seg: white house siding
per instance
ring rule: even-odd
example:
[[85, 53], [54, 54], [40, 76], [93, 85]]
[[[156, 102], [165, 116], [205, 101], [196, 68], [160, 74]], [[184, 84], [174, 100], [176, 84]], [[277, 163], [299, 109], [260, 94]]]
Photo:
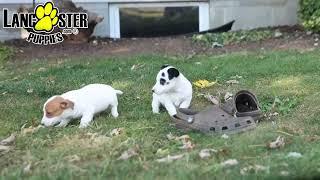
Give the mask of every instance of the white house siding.
[[[104, 20], [98, 24], [93, 35], [104, 37], [109, 36], [109, 5], [126, 2], [126, 3], [143, 2], [151, 3], [158, 2], [164, 2], [168, 3], [173, 2], [205, 2], [209, 1], [210, 11], [209, 9], [210, 27], [211, 28], [217, 27], [232, 20], [236, 20], [233, 30], [244, 29], [249, 29], [261, 27], [284, 25], [292, 25], [298, 22], [297, 14], [298, 6], [298, 0], [73, 0], [78, 6], [82, 6], [88, 10], [96, 13], [101, 16], [104, 16]], [[3, 8], [8, 8], [11, 12], [15, 12], [21, 5], [30, 6], [32, 5], [32, 0], [0, 0], [0, 41], [11, 39], [19, 38], [23, 37], [23, 32], [14, 29], [4, 30], [3, 28], [2, 15]], [[46, 0], [36, 0], [37, 3], [48, 1]]]
[[292, 25], [297, 24], [298, 20], [297, 16], [298, 6], [298, 0], [210, 0], [210, 27], [212, 28], [217, 27], [233, 20], [236, 20], [232, 30], [247, 29], [251, 29], [261, 27], [275, 26], [284, 25]]

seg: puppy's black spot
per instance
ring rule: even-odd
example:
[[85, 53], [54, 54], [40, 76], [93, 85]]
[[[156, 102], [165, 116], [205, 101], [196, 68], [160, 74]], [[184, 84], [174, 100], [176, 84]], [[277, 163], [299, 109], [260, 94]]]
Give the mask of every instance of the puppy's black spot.
[[160, 74], [163, 76], [161, 77], [165, 77], [165, 73]]
[[169, 64], [164, 64], [166, 65], [162, 65], [161, 68], [162, 69], [163, 69], [169, 66]]
[[166, 80], [162, 78], [160, 80], [160, 84], [163, 85], [166, 83]]
[[176, 68], [169, 68], [167, 72], [168, 72], [169, 78], [169, 80], [173, 79], [174, 77], [178, 77], [180, 73], [179, 72]]

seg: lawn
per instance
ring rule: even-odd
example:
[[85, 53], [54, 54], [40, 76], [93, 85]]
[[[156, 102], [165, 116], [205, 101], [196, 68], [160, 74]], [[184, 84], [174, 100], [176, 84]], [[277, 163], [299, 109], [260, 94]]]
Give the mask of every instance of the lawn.
[[[260, 52], [250, 53], [246, 52], [214, 56], [197, 56], [192, 58], [159, 56], [149, 55], [132, 57], [88, 59], [65, 59], [54, 61], [36, 61], [29, 65], [4, 64], [0, 70], [0, 140], [15, 132], [19, 134], [16, 140], [14, 149], [7, 153], [0, 155], [0, 179], [133, 179], [271, 179], [312, 178], [320, 176], [320, 98], [319, 94], [320, 84], [320, 51], [316, 50], [311, 52], [284, 51]], [[276, 98], [275, 111], [279, 113], [274, 119], [261, 121], [254, 130], [239, 134], [230, 135], [227, 140], [218, 135], [207, 135], [196, 132], [183, 132], [176, 129], [165, 111], [158, 115], [151, 114], [151, 89], [155, 81], [155, 77], [161, 66], [166, 63], [176, 66], [191, 81], [205, 79], [219, 83], [206, 89], [194, 89], [192, 108], [201, 109], [209, 104], [199, 93], [223, 94], [227, 92], [235, 92], [241, 89], [250, 89], [256, 93], [264, 111], [268, 112]], [[109, 113], [103, 113], [96, 117], [91, 127], [84, 129], [78, 129], [79, 120], [64, 128], [42, 128], [33, 133], [21, 134], [19, 129], [26, 123], [26, 127], [39, 125], [42, 114], [42, 106], [46, 99], [53, 95], [77, 88], [90, 83], [106, 83], [125, 92], [119, 98], [119, 118], [114, 120]], [[169, 133], [178, 136], [189, 134], [195, 146], [192, 150], [180, 150], [181, 142], [167, 139]], [[285, 147], [278, 149], [267, 149], [265, 144], [274, 140], [280, 135], [285, 138]], [[183, 158], [169, 163], [160, 163], [155, 160], [169, 155], [184, 154]], [[130, 148], [135, 148], [138, 154], [127, 160], [117, 160], [121, 154]], [[212, 148], [219, 151], [207, 159], [199, 158], [199, 151], [206, 148]], [[239, 164], [229, 167], [223, 167], [219, 164], [229, 159], [237, 159]], [[235, 75], [242, 76], [238, 84], [230, 85], [225, 82]], [[245, 167], [259, 165], [267, 168], [262, 170], [256, 169], [241, 174]], [[120, 136], [111, 137], [110, 132], [115, 128], [123, 128], [124, 132]], [[289, 152], [297, 152], [303, 155], [299, 158], [287, 157]], [[87, 133], [98, 133], [100, 138], [94, 139]], [[138, 68], [131, 69], [133, 65]]]

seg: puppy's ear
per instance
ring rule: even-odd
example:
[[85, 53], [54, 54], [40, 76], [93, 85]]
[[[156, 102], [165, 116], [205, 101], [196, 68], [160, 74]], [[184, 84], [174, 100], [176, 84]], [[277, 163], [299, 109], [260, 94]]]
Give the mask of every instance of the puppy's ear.
[[163, 69], [169, 66], [169, 64], [165, 64], [161, 66], [161, 69]]
[[178, 77], [180, 73], [179, 72], [176, 68], [169, 68], [167, 72], [168, 72], [169, 81], [170, 80], [174, 78], [174, 77]]
[[60, 107], [63, 109], [67, 109], [69, 108], [73, 109], [74, 107], [74, 103], [71, 101], [67, 99], [65, 99], [60, 103]]

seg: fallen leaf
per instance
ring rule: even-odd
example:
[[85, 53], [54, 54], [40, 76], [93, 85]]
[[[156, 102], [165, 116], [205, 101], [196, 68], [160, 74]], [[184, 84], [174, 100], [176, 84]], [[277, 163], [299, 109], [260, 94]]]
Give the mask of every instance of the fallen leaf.
[[250, 166], [242, 168], [240, 171], [240, 174], [245, 175], [249, 173], [258, 173], [262, 171], [266, 171], [269, 172], [269, 167], [264, 166], [260, 165], [256, 165], [252, 166], [250, 164]]
[[143, 67], [146, 65], [144, 64], [134, 64], [131, 68], [132, 71]]
[[218, 82], [210, 82], [207, 80], [199, 80], [193, 83], [196, 87], [201, 88], [205, 88], [210, 87], [217, 83]]
[[238, 165], [238, 161], [235, 159], [230, 159], [228, 160], [227, 160], [221, 163], [220, 165], [224, 167], [228, 167]]
[[122, 134], [124, 129], [122, 128], [116, 128], [112, 130], [110, 134], [112, 136], [117, 136], [121, 134]]
[[169, 150], [167, 149], [161, 149], [161, 148], [157, 150], [156, 154], [161, 156], [169, 154]]
[[41, 67], [37, 70], [40, 72], [43, 72], [47, 70], [45, 69], [47, 68]]
[[225, 97], [224, 95], [224, 100], [227, 101], [233, 98], [233, 94], [229, 92], [226, 92]]
[[190, 138], [190, 136], [188, 135], [183, 135], [179, 137], [174, 138], [176, 139], [174, 140], [189, 140]]
[[301, 158], [302, 156], [302, 154], [297, 152], [288, 152], [290, 153], [286, 156], [288, 157], [297, 158]]
[[64, 158], [69, 162], [73, 163], [74, 162], [78, 162], [82, 159], [77, 155], [70, 155], [72, 156], [68, 156]]
[[28, 163], [23, 169], [23, 173], [25, 174], [29, 174], [31, 171], [31, 163]]
[[0, 145], [0, 152], [4, 152], [5, 153], [11, 150], [11, 146], [8, 146]]
[[228, 84], [239, 84], [239, 81], [237, 80], [229, 80], [225, 82]]
[[244, 77], [237, 75], [230, 77], [232, 79], [242, 79]]
[[124, 151], [118, 159], [119, 160], [126, 160], [134, 156], [138, 155], [138, 154], [134, 148], [131, 148], [126, 151]]
[[217, 153], [218, 151], [214, 149], [202, 149], [199, 153], [200, 158], [203, 159], [209, 158], [211, 155], [211, 153]]
[[33, 93], [34, 90], [31, 88], [29, 89], [27, 89], [27, 93], [30, 93], [28, 94]]
[[267, 144], [267, 147], [271, 149], [280, 148], [284, 147], [285, 143], [285, 141], [284, 137], [280, 136], [278, 136], [276, 140]]
[[9, 145], [13, 144], [16, 138], [16, 134], [14, 133], [13, 132], [10, 136], [5, 139], [4, 138], [1, 142], [0, 140], [0, 145]]
[[208, 94], [203, 96], [209, 100], [209, 101], [215, 105], [221, 104], [219, 103], [221, 102], [217, 99], [220, 99], [215, 96]]
[[176, 160], [180, 159], [185, 155], [183, 154], [179, 154], [181, 155], [177, 155], [171, 156], [169, 155], [166, 157], [159, 159], [155, 160], [158, 162], [163, 162], [170, 163]]
[[175, 137], [170, 131], [170, 133], [166, 135], [166, 136], [168, 140], [172, 140], [176, 139], [176, 135]]
[[287, 171], [281, 171], [280, 174], [282, 176], [288, 176], [290, 173]]
[[190, 139], [183, 139], [182, 141], [183, 145], [180, 147], [178, 148], [181, 149], [187, 149], [185, 150], [193, 149], [195, 146], [196, 145], [192, 143]]
[[221, 138], [226, 139], [230, 138], [229, 137], [227, 134], [223, 134], [221, 137]]
[[36, 132], [41, 128], [42, 128], [44, 127], [40, 125], [36, 127], [29, 126], [31, 127], [27, 128], [24, 128], [24, 125], [21, 130], [21, 134], [25, 135], [28, 134], [32, 134]]

